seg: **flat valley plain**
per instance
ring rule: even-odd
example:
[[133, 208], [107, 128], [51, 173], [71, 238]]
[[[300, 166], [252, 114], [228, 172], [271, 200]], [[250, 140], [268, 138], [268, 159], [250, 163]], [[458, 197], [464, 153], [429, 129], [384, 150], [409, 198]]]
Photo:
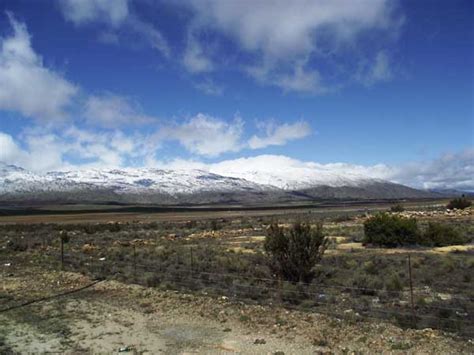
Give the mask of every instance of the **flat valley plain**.
[[[44, 213], [0, 216], [0, 254], [2, 282], [0, 292], [0, 353], [31, 352], [75, 352], [202, 353], [294, 354], [372, 352], [474, 353], [474, 226], [472, 209], [446, 212], [445, 201], [416, 201], [403, 203], [407, 211], [398, 214], [416, 218], [421, 228], [434, 221], [452, 225], [471, 239], [468, 244], [445, 247], [377, 248], [363, 244], [363, 223], [372, 214], [389, 209], [390, 203], [269, 209], [227, 209], [154, 212], [143, 210], [124, 212], [121, 208], [81, 206], [43, 206]], [[274, 222], [286, 227], [297, 221], [313, 224], [321, 222], [330, 241], [312, 282], [295, 284], [276, 279], [269, 268], [263, 245], [268, 225]], [[64, 251], [61, 258], [61, 237]]]

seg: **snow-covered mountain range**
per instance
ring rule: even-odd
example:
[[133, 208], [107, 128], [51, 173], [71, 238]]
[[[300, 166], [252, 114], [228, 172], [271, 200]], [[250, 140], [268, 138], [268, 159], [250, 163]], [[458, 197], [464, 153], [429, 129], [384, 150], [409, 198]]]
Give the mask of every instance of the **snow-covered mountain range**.
[[216, 173], [203, 170], [165, 170], [150, 168], [98, 169], [62, 171], [55, 171], [42, 174], [33, 173], [17, 166], [0, 163], [0, 201], [22, 201], [106, 202], [155, 203], [172, 204], [191, 203], [260, 202], [302, 200], [322, 198], [392, 198], [429, 197], [429, 193], [377, 179], [372, 179], [359, 175], [339, 174], [312, 169], [300, 170], [296, 172], [275, 171], [271, 173], [262, 171], [231, 171]]

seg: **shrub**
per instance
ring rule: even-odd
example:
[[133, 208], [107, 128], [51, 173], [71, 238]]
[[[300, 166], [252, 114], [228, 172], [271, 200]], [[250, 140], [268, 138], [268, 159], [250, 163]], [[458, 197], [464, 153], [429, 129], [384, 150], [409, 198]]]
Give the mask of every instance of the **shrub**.
[[400, 204], [396, 204], [396, 205], [391, 206], [390, 211], [393, 212], [404, 212], [405, 210], [404, 206]]
[[471, 206], [472, 202], [463, 195], [462, 197], [458, 198], [456, 198], [450, 201], [447, 206], [447, 209], [464, 209]]
[[398, 274], [394, 273], [390, 275], [385, 282], [385, 288], [390, 292], [398, 292], [403, 290], [403, 285], [401, 280]]
[[339, 223], [344, 222], [351, 221], [353, 218], [347, 214], [343, 214], [343, 215], [336, 216], [334, 219], [334, 222]]
[[467, 242], [466, 238], [462, 236], [460, 232], [452, 226], [438, 223], [430, 222], [423, 236], [423, 244], [428, 244], [434, 246], [445, 246], [452, 245], [463, 244]]
[[394, 215], [389, 215], [385, 213], [380, 213], [366, 220], [364, 224], [364, 231], [365, 233], [364, 242], [376, 245], [392, 247], [415, 244], [419, 243], [419, 233], [416, 219], [402, 217]]
[[291, 228], [287, 229], [278, 226], [278, 224], [272, 224], [268, 229], [264, 244], [264, 249], [269, 259], [270, 266], [274, 273], [285, 280], [293, 282], [302, 282], [309, 283], [314, 277], [314, 267], [321, 259], [328, 244], [328, 240], [323, 233], [322, 223], [313, 228], [308, 224], [302, 223], [296, 223]]

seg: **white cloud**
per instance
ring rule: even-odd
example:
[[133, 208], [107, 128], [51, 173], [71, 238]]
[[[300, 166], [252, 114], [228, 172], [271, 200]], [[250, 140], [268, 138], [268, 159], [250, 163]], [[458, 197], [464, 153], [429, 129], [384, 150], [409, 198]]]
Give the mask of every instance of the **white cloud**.
[[474, 149], [470, 148], [456, 153], [445, 154], [434, 160], [423, 162], [416, 162], [405, 164], [393, 170], [393, 174], [391, 178], [398, 182], [418, 186], [429, 189], [443, 189], [447, 188], [462, 189], [474, 191]]
[[[93, 132], [72, 126], [65, 130], [53, 132], [37, 127], [26, 130], [16, 139], [4, 132], [0, 132], [0, 161], [40, 172], [55, 170], [96, 167], [101, 168], [113, 168], [137, 165], [170, 169], [200, 169], [227, 176], [243, 177], [257, 182], [283, 186], [288, 182], [335, 181], [340, 178], [345, 179], [365, 177], [386, 180], [419, 188], [434, 189], [443, 189], [450, 188], [474, 191], [474, 150], [470, 149], [443, 155], [436, 159], [416, 162], [410, 162], [392, 166], [384, 164], [364, 165], [345, 163], [330, 163], [324, 164], [308, 161], [303, 161], [280, 155], [265, 155], [208, 163], [197, 160], [187, 160], [179, 158], [169, 161], [157, 160], [155, 156], [157, 145], [149, 145], [150, 141], [142, 135], [129, 134], [119, 131]], [[223, 152], [240, 150], [241, 146], [240, 138], [241, 124], [238, 120], [231, 124], [224, 123], [204, 115], [198, 115], [181, 126], [171, 127], [161, 139], [177, 140], [191, 151], [204, 156], [215, 156]], [[218, 137], [230, 138], [231, 145]]]
[[90, 96], [86, 101], [84, 105], [84, 116], [88, 124], [109, 128], [116, 128], [121, 126], [142, 124], [152, 122], [152, 118], [148, 116], [141, 114], [138, 106], [126, 98], [117, 95], [109, 94], [98, 96]]
[[166, 40], [160, 31], [157, 30], [153, 25], [138, 18], [134, 16], [130, 16], [128, 22], [130, 30], [141, 36], [152, 48], [158, 50], [164, 57], [169, 58], [171, 51], [169, 46]]
[[130, 10], [128, 0], [59, 0], [64, 18], [78, 26], [82, 26], [97, 23], [103, 24], [107, 26], [107, 31], [99, 34], [98, 38], [102, 43], [116, 44], [120, 44], [120, 38], [123, 33], [118, 31], [120, 29], [126, 29], [130, 33], [137, 35], [140, 39], [145, 41], [151, 47], [157, 50], [167, 59], [170, 55], [170, 49], [168, 44], [164, 37], [151, 23], [147, 22], [136, 16]]
[[191, 73], [196, 73], [209, 72], [213, 70], [214, 66], [210, 58], [204, 54], [203, 48], [194, 35], [190, 34], [188, 37], [188, 41], [185, 52], [183, 58], [183, 64], [187, 71]]
[[216, 84], [213, 80], [209, 79], [205, 79], [202, 81], [198, 82], [194, 84], [194, 87], [198, 90], [203, 92], [208, 95], [216, 96], [220, 96], [224, 93], [224, 89], [223, 87]]
[[267, 62], [259, 65], [251, 66], [246, 68], [246, 72], [257, 81], [263, 84], [275, 86], [280, 88], [287, 92], [294, 91], [296, 92], [322, 94], [327, 92], [330, 90], [323, 84], [320, 73], [317, 70], [305, 68], [305, 64], [304, 61], [300, 61], [291, 66], [291, 69], [285, 69], [285, 67], [279, 67]]
[[447, 189], [451, 188], [465, 190], [474, 191], [474, 150], [468, 149], [452, 154], [447, 154], [437, 159], [425, 161], [408, 163], [392, 166], [384, 164], [366, 165], [361, 165], [345, 163], [333, 163], [323, 164], [315, 162], [302, 161], [285, 156], [277, 155], [262, 155], [246, 158], [241, 158], [213, 163], [204, 163], [199, 161], [178, 159], [170, 161], [156, 161], [154, 166], [172, 169], [200, 169], [227, 176], [243, 177], [249, 180], [283, 187], [287, 182], [301, 183], [313, 181], [333, 181], [339, 177], [348, 178], [358, 178], [362, 177], [386, 180], [418, 188], [431, 189]]
[[[195, 35], [202, 30], [213, 29], [230, 38], [245, 51], [254, 55], [261, 64], [244, 69], [262, 84], [278, 86], [286, 91], [309, 92], [318, 94], [327, 92], [327, 88], [322, 84], [321, 71], [308, 65], [315, 57], [324, 62], [337, 60], [335, 54], [342, 50], [353, 50], [357, 45], [359, 35], [365, 31], [381, 31], [388, 37], [396, 33], [403, 22], [395, 13], [394, 9], [396, 1], [388, 0], [292, 0], [254, 1], [250, 0], [232, 1], [208, 0], [191, 0], [186, 3], [195, 11], [196, 17], [193, 22], [192, 31]], [[386, 78], [388, 58], [383, 54], [377, 57], [373, 75]], [[207, 58], [201, 47], [196, 44], [200, 58]], [[331, 53], [330, 57], [323, 53]]]
[[371, 86], [379, 82], [389, 81], [393, 76], [390, 59], [389, 55], [384, 51], [379, 51], [376, 55], [373, 61], [369, 63], [362, 67], [356, 75], [356, 79], [363, 83], [363, 84], [367, 86]]
[[159, 131], [155, 138], [159, 140], [176, 140], [189, 151], [196, 154], [212, 157], [214, 157], [226, 152], [236, 152], [242, 148], [241, 138], [243, 131], [243, 123], [241, 119], [237, 118], [231, 123], [226, 122], [204, 114], [200, 113], [180, 125], [166, 127]]
[[336, 41], [345, 41], [352, 40], [361, 30], [375, 28], [386, 28], [392, 22], [390, 0], [335, 0], [331, 1], [323, 0], [294, 0], [290, 2], [285, 0], [261, 1], [257, 2], [250, 0], [231, 1], [209, 0], [195, 0], [190, 2], [199, 16], [201, 21], [221, 30], [238, 40], [245, 50], [263, 52], [265, 56], [283, 59], [300, 55], [305, 55], [314, 50], [317, 40], [327, 36], [329, 30]]
[[123, 23], [129, 14], [128, 0], [60, 0], [61, 9], [65, 18], [77, 25], [81, 25], [93, 22], [104, 22], [113, 26], [117, 26]]
[[106, 168], [105, 167], [113, 168], [127, 166], [130, 159], [143, 157], [148, 153], [143, 143], [145, 139], [139, 136], [127, 135], [121, 131], [93, 132], [72, 126], [64, 130], [53, 132], [37, 127], [26, 130], [16, 139], [6, 133], [0, 132], [0, 161], [19, 166], [34, 171], [40, 172], [90, 167]]
[[296, 66], [294, 72], [289, 74], [285, 74], [275, 78], [274, 84], [282, 88], [286, 91], [313, 92], [324, 92], [326, 89], [322, 86], [319, 72], [315, 70], [309, 71], [305, 71], [302, 67]]
[[286, 123], [281, 125], [276, 125], [272, 123], [264, 125], [266, 133], [264, 137], [260, 137], [255, 135], [251, 137], [248, 143], [251, 149], [258, 149], [273, 145], [285, 145], [289, 141], [303, 138], [311, 134], [311, 129], [310, 125], [306, 122], [301, 121], [293, 124]]
[[77, 87], [66, 80], [59, 74], [43, 66], [42, 58], [35, 53], [31, 45], [31, 39], [25, 24], [16, 21], [12, 14], [7, 13], [13, 32], [11, 36], [0, 39], [0, 109], [20, 112], [24, 116], [46, 120], [63, 120], [67, 115], [65, 111], [78, 91]]
[[5, 162], [11, 163], [15, 163], [19, 165], [23, 165], [25, 163], [24, 158], [24, 153], [14, 140], [12, 136], [2, 132], [0, 132], [0, 161]]
[[48, 134], [29, 136], [23, 137], [25, 148], [21, 147], [19, 143], [13, 139], [13, 137], [0, 131], [0, 161], [36, 171], [44, 171], [52, 169], [62, 168], [68, 165], [62, 158], [62, 151], [57, 149], [62, 147], [58, 146], [54, 135]]

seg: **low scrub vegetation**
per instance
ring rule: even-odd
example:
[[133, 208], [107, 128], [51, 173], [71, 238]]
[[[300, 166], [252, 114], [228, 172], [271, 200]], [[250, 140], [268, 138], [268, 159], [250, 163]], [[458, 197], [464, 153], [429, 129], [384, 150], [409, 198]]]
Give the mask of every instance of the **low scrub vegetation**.
[[440, 247], [445, 246], [461, 244], [468, 242], [467, 238], [461, 234], [458, 230], [451, 226], [439, 223], [432, 222], [428, 224], [428, 226], [423, 235], [423, 244]]
[[[84, 273], [93, 277], [111, 279], [153, 287], [222, 296], [253, 302], [268, 302], [324, 312], [344, 317], [357, 314], [383, 318], [400, 313], [410, 313], [408, 300], [409, 274], [406, 254], [371, 248], [344, 248], [344, 243], [350, 245], [363, 240], [365, 216], [353, 216], [351, 221], [346, 221], [346, 216], [307, 214], [278, 216], [278, 226], [274, 216], [211, 219], [155, 222], [0, 225], [0, 259], [11, 265], [4, 268], [13, 274], [30, 266], [42, 265], [60, 271], [60, 240], [63, 235], [70, 241], [64, 244], [65, 270]], [[434, 253], [424, 250], [410, 251], [417, 314], [421, 319], [416, 326], [452, 329], [458, 321], [466, 321], [472, 305], [474, 294], [471, 286], [474, 267], [472, 250], [455, 249]], [[404, 228], [393, 222], [391, 235], [397, 236], [397, 231], [416, 234], [416, 244], [435, 245], [459, 244], [458, 236], [471, 240], [474, 233], [474, 227], [470, 218], [464, 215], [460, 218], [449, 218], [409, 220], [402, 218]], [[439, 325], [436, 307], [461, 309], [459, 314], [452, 312]], [[324, 252], [327, 246], [326, 236], [334, 240], [335, 247], [328, 252]], [[401, 326], [412, 326], [412, 316], [399, 320]], [[446, 300], [437, 296], [447, 293], [461, 296]], [[472, 325], [462, 325], [462, 332], [472, 332]], [[386, 231], [382, 227], [375, 225], [380, 233]], [[325, 222], [324, 228], [318, 224], [321, 220]], [[295, 218], [302, 222], [294, 225]], [[387, 220], [376, 215], [377, 220]], [[279, 255], [284, 262], [279, 264]]]
[[469, 238], [463, 236], [459, 230], [450, 225], [432, 222], [428, 224], [427, 228], [423, 232], [419, 227], [416, 219], [382, 213], [368, 219], [364, 224], [364, 231], [365, 233], [364, 242], [370, 244], [387, 247], [392, 247], [416, 245], [431, 246], [437, 246], [435, 247], [463, 244], [468, 242]]
[[365, 235], [364, 242], [371, 244], [389, 247], [394, 247], [408, 245], [418, 244], [420, 240], [420, 235], [416, 219], [403, 217], [394, 215], [389, 215], [385, 213], [381, 213], [368, 219], [364, 224], [364, 229]]
[[400, 204], [396, 204], [396, 205], [391, 206], [390, 211], [393, 212], [404, 212], [405, 210], [404, 206]]
[[470, 207], [472, 204], [472, 202], [464, 196], [463, 196], [459, 198], [456, 198], [450, 201], [447, 206], [447, 209], [464, 209]]
[[323, 233], [323, 228], [321, 223], [312, 228], [309, 224], [297, 223], [290, 228], [286, 229], [275, 224], [270, 225], [264, 244], [264, 248], [269, 258], [270, 266], [274, 273], [285, 280], [293, 282], [311, 282], [314, 277], [314, 267], [321, 259], [328, 244], [328, 240]]

